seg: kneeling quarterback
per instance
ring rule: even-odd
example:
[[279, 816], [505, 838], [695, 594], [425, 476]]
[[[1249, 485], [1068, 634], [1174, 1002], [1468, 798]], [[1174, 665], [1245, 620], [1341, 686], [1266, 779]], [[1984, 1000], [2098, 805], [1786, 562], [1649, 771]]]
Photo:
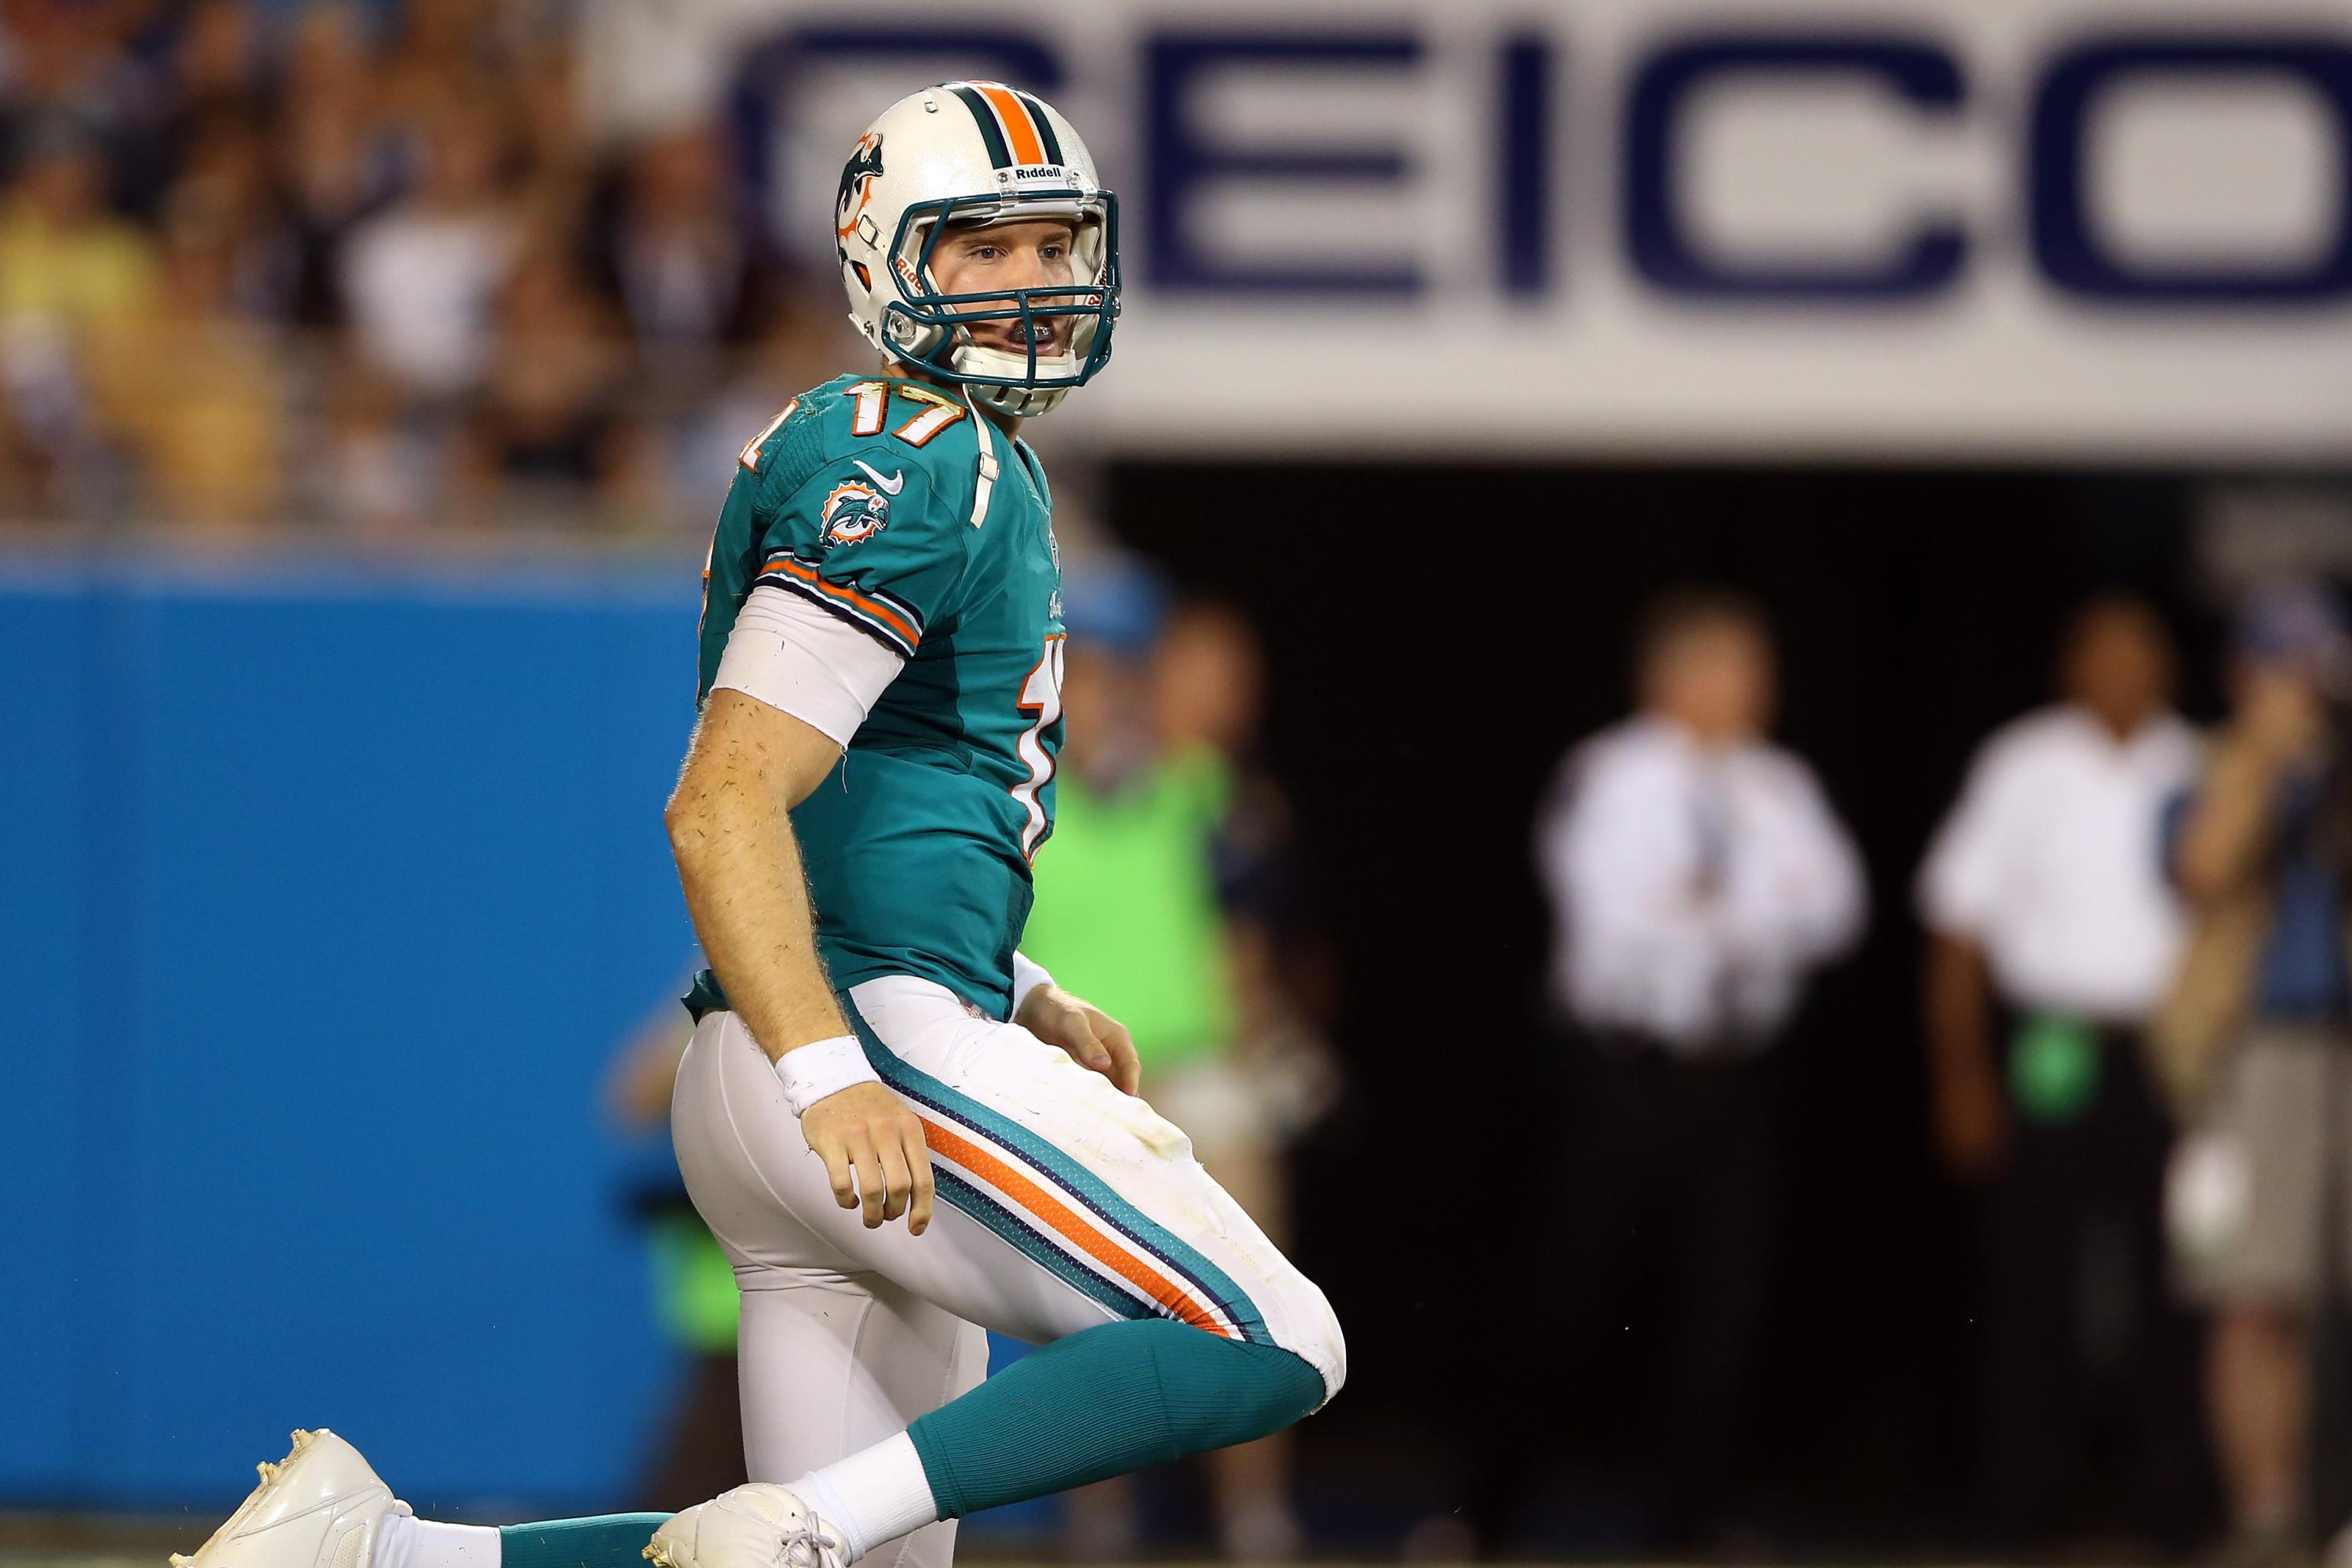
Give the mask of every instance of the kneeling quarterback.
[[[944, 1568], [957, 1517], [1268, 1434], [1318, 1408], [1341, 1385], [1345, 1347], [1328, 1303], [1201, 1168], [1184, 1135], [1140, 1100], [1126, 1033], [1014, 952], [1032, 898], [1029, 862], [1051, 832], [1063, 670], [1060, 570], [1045, 472], [1017, 431], [1103, 367], [1118, 310], [1116, 204], [1071, 125], [1035, 97], [991, 82], [950, 82], [901, 100], [871, 125], [844, 171], [834, 224], [853, 318], [881, 356], [880, 374], [839, 378], [798, 397], [744, 447], [710, 553], [701, 636], [702, 717], [667, 816], [688, 901], [711, 964], [688, 1000], [699, 1023], [676, 1083], [672, 1127], [681, 1171], [740, 1281], [742, 1397], [751, 1484], [688, 1510], [488, 1529], [417, 1521], [341, 1438], [310, 1432], [194, 1560], [197, 1568], [619, 1568], [641, 1554], [670, 1568], [835, 1567], [881, 1550], [895, 1563]], [[1045, 1348], [984, 1381], [986, 1329]]]

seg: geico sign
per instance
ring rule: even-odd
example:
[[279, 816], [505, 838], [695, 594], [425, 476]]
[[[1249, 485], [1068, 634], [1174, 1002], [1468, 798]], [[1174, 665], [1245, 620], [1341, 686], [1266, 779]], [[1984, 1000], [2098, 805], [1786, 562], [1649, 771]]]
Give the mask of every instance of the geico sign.
[[[1694, 217], [1684, 136], [1710, 90], [1779, 83], [1795, 94], [1830, 84], [1866, 89], [1923, 129], [1993, 128], [2022, 151], [2006, 183], [2017, 195], [2032, 268], [2048, 287], [2072, 297], [2121, 305], [2196, 302], [2310, 305], [2352, 293], [2352, 41], [2331, 31], [2261, 30], [2239, 16], [2223, 31], [2110, 30], [2074, 37], [1987, 88], [1971, 82], [1967, 58], [1948, 43], [1913, 31], [1807, 28], [1683, 33], [1635, 55], [1612, 88], [1617, 125], [1614, 191], [1572, 193], [1613, 216], [1627, 266], [1653, 290], [1724, 302], [1928, 300], [1959, 285], [1983, 239], [1955, 209], [1906, 216], [1907, 231], [1865, 256], [1757, 261], [1710, 244]], [[1374, 84], [1429, 72], [1436, 50], [1419, 33], [1300, 26], [1279, 32], [1138, 30], [1133, 157], [1118, 183], [1134, 215], [1129, 259], [1134, 275], [1158, 289], [1234, 294], [1411, 295], [1427, 285], [1426, 268], [1407, 258], [1353, 264], [1333, 254], [1237, 260], [1187, 218], [1200, 196], [1259, 184], [1402, 195], [1413, 171], [1405, 140], [1333, 149], [1275, 138], [1248, 142], [1202, 111], [1211, 89], [1239, 72], [1366, 73]], [[2092, 177], [2098, 112], [2119, 92], [2167, 87], [2269, 88], [2315, 106], [2331, 146], [2319, 237], [2284, 255], [2146, 257], [2104, 232]], [[1489, 143], [1462, 162], [1492, 180], [1492, 285], [1506, 295], [1536, 295], [1557, 286], [1563, 265], [1553, 213], [1572, 176], [1556, 153], [1569, 108], [1562, 64], [1573, 43], [1508, 30], [1473, 41], [1490, 102], [1477, 107]], [[941, 61], [1055, 92], [1066, 84], [1066, 62], [1048, 30], [1013, 24], [802, 26], [756, 58], [751, 74], [779, 86], [805, 64]]]

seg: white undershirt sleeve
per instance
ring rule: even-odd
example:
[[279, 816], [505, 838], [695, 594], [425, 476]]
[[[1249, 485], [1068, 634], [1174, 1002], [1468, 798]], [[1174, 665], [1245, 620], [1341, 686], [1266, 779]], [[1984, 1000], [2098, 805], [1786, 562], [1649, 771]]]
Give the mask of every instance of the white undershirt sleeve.
[[802, 595], [772, 584], [761, 584], [748, 595], [729, 637], [712, 688], [736, 690], [803, 721], [845, 748], [905, 661], [896, 651]]
[[1017, 951], [1013, 954], [1013, 1000], [1012, 1016], [1016, 1017], [1029, 994], [1040, 985], [1048, 985], [1054, 983], [1050, 973]]

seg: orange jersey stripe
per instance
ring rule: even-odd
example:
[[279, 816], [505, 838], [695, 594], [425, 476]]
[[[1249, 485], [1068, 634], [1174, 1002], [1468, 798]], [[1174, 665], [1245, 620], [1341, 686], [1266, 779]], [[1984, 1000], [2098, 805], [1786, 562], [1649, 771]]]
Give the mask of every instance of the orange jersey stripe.
[[995, 111], [1006, 132], [1016, 162], [1022, 164], [1041, 164], [1046, 162], [1043, 144], [1026, 108], [1012, 91], [1002, 84], [973, 82], [973, 86]]
[[897, 632], [911, 647], [920, 643], [920, 631], [889, 606], [849, 588], [824, 581], [814, 570], [790, 557], [781, 557], [769, 563], [763, 571], [780, 571], [827, 595], [841, 599]]
[[1095, 1259], [1108, 1267], [1184, 1323], [1232, 1339], [1234, 1331], [1216, 1321], [1192, 1297], [1106, 1237], [1045, 1190], [983, 1148], [937, 1121], [924, 1118], [926, 1144], [937, 1154], [982, 1178]]

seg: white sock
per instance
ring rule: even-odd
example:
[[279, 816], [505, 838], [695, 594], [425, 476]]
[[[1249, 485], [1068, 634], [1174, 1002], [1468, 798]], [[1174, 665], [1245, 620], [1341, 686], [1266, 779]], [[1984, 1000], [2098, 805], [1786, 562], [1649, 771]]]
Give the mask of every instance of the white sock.
[[497, 1528], [453, 1524], [414, 1518], [404, 1514], [388, 1514], [379, 1522], [370, 1568], [500, 1568], [502, 1538]]
[[814, 1510], [819, 1520], [841, 1532], [851, 1562], [862, 1557], [875, 1547], [938, 1521], [940, 1516], [919, 1453], [905, 1432], [816, 1470], [786, 1486]]

